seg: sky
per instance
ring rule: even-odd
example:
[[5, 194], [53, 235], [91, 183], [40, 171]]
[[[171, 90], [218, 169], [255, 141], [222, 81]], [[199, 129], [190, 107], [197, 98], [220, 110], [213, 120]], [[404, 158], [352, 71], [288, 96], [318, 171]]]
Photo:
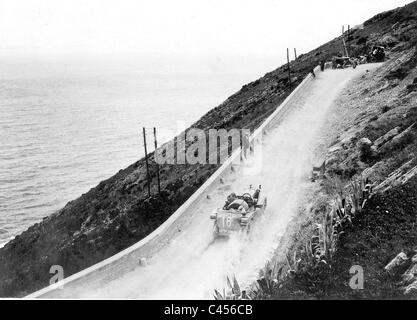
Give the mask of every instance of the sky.
[[341, 34], [342, 25], [358, 25], [377, 13], [410, 3], [410, 0], [349, 0], [345, 1], [321, 0], [145, 0], [0, 0], [0, 55], [35, 55], [39, 57], [58, 56], [133, 56], [171, 57], [180, 56], [193, 57], [200, 56], [227, 57], [231, 59], [248, 56], [265, 57], [276, 56], [281, 61], [285, 60], [286, 48], [296, 48], [299, 54], [306, 52]]

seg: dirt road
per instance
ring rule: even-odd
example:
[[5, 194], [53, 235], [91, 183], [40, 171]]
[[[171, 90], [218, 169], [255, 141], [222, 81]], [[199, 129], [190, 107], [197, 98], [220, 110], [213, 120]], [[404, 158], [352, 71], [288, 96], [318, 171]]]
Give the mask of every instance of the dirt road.
[[[314, 153], [318, 132], [323, 127], [326, 113], [342, 89], [346, 87], [350, 80], [361, 75], [377, 65], [362, 65], [356, 69], [330, 70], [318, 74], [291, 103], [291, 108], [262, 139], [262, 148], [255, 149], [255, 159], [260, 166], [251, 167], [243, 166], [223, 179], [224, 183], [211, 193], [210, 197], [192, 209], [177, 227], [177, 232], [167, 234], [144, 251], [142, 265], [137, 260], [127, 259], [124, 267], [113, 271], [111, 275], [104, 279], [101, 271], [93, 272], [84, 280], [74, 285], [68, 284], [61, 290], [54, 290], [41, 295], [42, 298], [66, 297], [79, 298], [199, 299], [212, 298], [213, 288], [224, 288], [227, 275], [235, 275], [240, 283], [247, 284], [255, 279], [258, 271], [272, 254], [292, 217], [296, 212], [297, 202], [304, 189], [308, 185], [312, 166], [317, 164]], [[268, 206], [265, 212], [252, 227], [249, 235], [237, 234], [228, 239], [213, 239], [212, 230], [212, 222], [209, 218], [210, 213], [223, 204], [226, 196], [231, 192], [243, 190], [251, 184], [256, 186], [261, 184], [268, 197]]]

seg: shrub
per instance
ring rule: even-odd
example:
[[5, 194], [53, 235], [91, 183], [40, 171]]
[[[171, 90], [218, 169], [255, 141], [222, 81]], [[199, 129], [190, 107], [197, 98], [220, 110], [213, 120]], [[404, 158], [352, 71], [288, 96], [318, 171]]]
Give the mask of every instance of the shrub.
[[372, 142], [368, 139], [366, 138], [361, 138], [357, 144], [357, 146], [359, 153], [359, 160], [363, 162], [368, 162], [372, 160], [373, 158], [373, 152], [371, 146], [372, 146]]
[[[240, 286], [234, 275], [232, 283], [229, 278], [228, 276], [227, 279], [227, 283], [228, 289], [227, 293], [225, 288], [224, 288], [222, 293], [215, 289], [214, 298], [217, 300], [238, 300], [242, 299], [242, 289], [241, 291]], [[243, 291], [244, 295], [246, 291]]]
[[315, 249], [318, 262], [323, 262], [329, 265], [336, 250], [336, 245], [338, 238], [338, 232], [335, 226], [335, 222], [334, 211], [330, 210], [325, 213], [322, 223], [316, 223], [316, 235], [313, 236], [312, 241], [316, 244]]

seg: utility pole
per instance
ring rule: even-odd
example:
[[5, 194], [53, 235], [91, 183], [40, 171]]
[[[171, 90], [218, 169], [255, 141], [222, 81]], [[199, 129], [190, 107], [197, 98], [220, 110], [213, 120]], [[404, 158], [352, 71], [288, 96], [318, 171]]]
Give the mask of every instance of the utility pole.
[[154, 147], [155, 145], [154, 157], [157, 168], [157, 173], [158, 191], [159, 196], [161, 192], [160, 181], [159, 165], [156, 161], [155, 157], [157, 148], [158, 148], [157, 145], [156, 128], [156, 127], [153, 128], [154, 138]]
[[289, 48], [287, 48], [287, 62], [288, 74], [289, 86], [290, 90], [292, 89], [291, 76], [290, 64], [289, 55]]
[[294, 52], [295, 60], [297, 60], [297, 53], [296, 48], [294, 48]]
[[347, 39], [347, 43], [348, 55], [349, 57], [350, 51], [350, 25], [348, 25], [348, 30]]
[[146, 138], [146, 130], [144, 126], [143, 129], [143, 137], [144, 143], [145, 159], [146, 165], [147, 177], [147, 181], [148, 197], [152, 196], [151, 195], [150, 180], [149, 166], [148, 159], [147, 147]]
[[344, 53], [347, 58], [349, 55], [346, 44], [344, 33], [344, 24], [342, 27], [342, 41], [345, 53]]

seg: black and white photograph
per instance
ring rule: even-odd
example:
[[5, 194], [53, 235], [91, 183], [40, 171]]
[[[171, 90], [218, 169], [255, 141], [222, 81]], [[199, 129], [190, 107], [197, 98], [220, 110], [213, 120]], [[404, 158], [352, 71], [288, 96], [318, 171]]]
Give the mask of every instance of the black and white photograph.
[[0, 0], [0, 300], [29, 302], [69, 300], [112, 300], [159, 301], [159, 306], [149, 310], [153, 319], [179, 315], [182, 319], [223, 316], [250, 318], [258, 313], [257, 303], [274, 306], [289, 300], [417, 300], [417, 1], [405, 0], [117, 0]]

